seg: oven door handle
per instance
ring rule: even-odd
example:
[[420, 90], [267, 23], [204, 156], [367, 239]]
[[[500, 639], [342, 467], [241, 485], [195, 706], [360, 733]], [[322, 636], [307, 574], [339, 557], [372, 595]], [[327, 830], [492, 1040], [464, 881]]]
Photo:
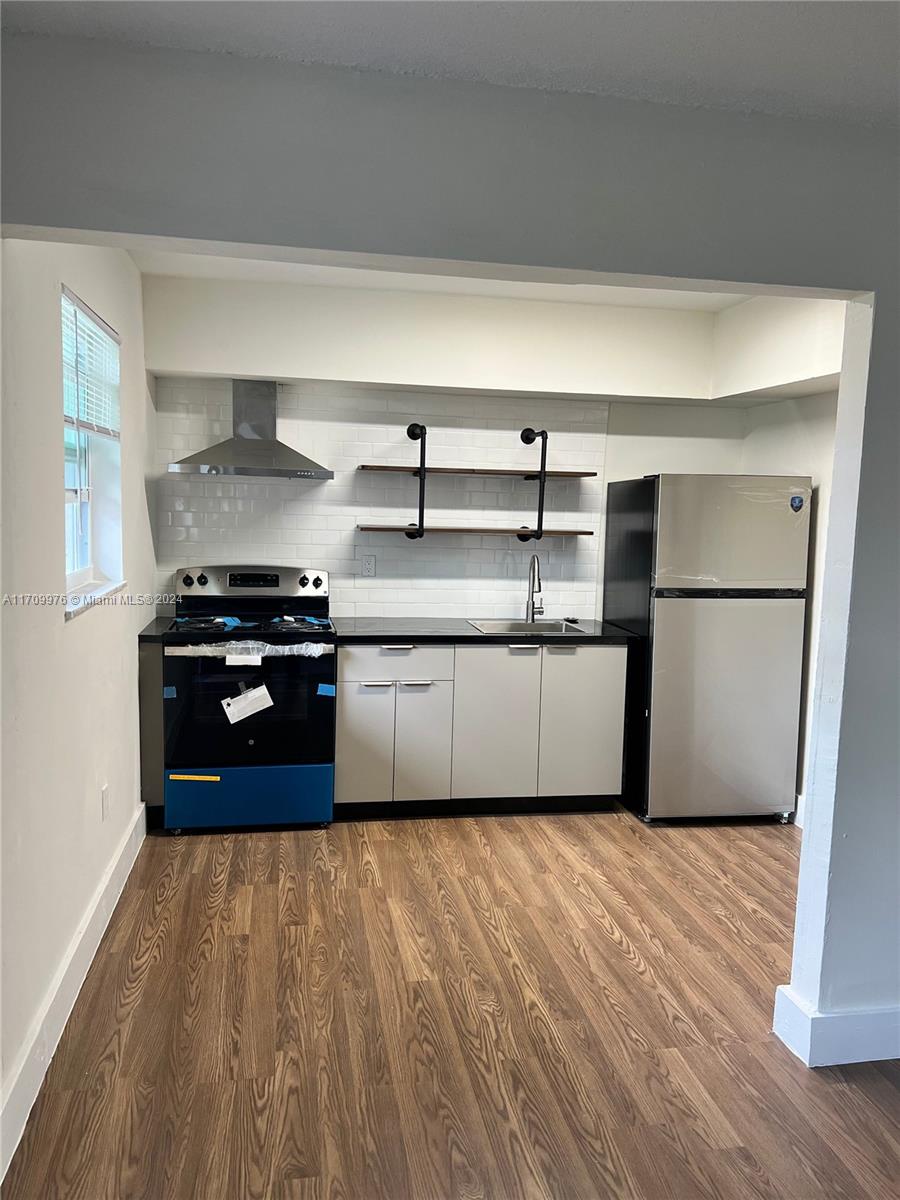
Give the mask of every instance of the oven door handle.
[[254, 642], [244, 644], [231, 642], [218, 644], [175, 646], [164, 646], [164, 656], [173, 656], [197, 658], [255, 657], [272, 658], [308, 658], [314, 660], [318, 657], [335, 654], [335, 648], [331, 643], [313, 643], [322, 647], [318, 655], [306, 654], [299, 648], [303, 643], [269, 644]]

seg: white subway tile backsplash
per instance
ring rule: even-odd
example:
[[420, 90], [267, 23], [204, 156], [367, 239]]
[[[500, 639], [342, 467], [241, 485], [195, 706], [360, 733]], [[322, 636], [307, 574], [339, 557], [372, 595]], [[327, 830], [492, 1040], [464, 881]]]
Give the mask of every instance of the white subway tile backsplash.
[[[593, 617], [598, 609], [598, 554], [604, 518], [604, 464], [608, 404], [597, 401], [544, 402], [539, 400], [404, 392], [329, 383], [279, 385], [278, 436], [334, 470], [333, 482], [216, 480], [167, 474], [167, 463], [231, 435], [231, 386], [228, 380], [160, 378], [156, 385], [157, 552], [160, 590], [166, 590], [176, 567], [208, 561], [282, 562], [318, 566], [330, 572], [332, 609], [336, 616], [514, 616], [522, 609], [529, 556], [536, 551], [541, 558], [546, 615]], [[451, 533], [413, 542], [400, 535], [357, 531], [357, 523], [411, 523], [416, 518], [417, 480], [413, 475], [386, 476], [356, 471], [362, 461], [416, 466], [420, 448], [406, 436], [406, 426], [416, 418], [426, 423], [431, 464], [500, 467], [539, 464], [539, 446], [523, 447], [518, 434], [525, 424], [550, 430], [550, 468], [597, 471], [598, 478], [548, 482], [545, 524], [592, 528], [595, 536], [520, 543], [514, 538]], [[534, 481], [485, 477], [430, 477], [427, 485], [428, 523], [438, 526], [525, 526], [535, 519], [537, 488]], [[376, 577], [361, 577], [361, 554], [376, 555]]]

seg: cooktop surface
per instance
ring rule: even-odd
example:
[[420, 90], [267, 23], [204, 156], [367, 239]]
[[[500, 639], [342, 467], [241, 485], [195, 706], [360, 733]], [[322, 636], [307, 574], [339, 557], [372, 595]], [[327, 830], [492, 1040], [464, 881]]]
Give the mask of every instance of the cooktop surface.
[[263, 633], [275, 633], [292, 636], [305, 637], [315, 633], [334, 633], [334, 626], [330, 618], [295, 614], [233, 616], [229, 615], [216, 616], [204, 615], [175, 617], [168, 629], [172, 633], [210, 633], [239, 635], [251, 635]]

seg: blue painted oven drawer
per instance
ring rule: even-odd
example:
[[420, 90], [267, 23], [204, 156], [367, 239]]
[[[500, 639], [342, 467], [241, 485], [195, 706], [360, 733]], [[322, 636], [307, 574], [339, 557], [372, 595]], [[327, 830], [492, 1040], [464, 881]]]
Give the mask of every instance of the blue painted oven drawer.
[[187, 828], [246, 827], [269, 825], [297, 825], [331, 822], [333, 813], [333, 764], [255, 766], [222, 768], [208, 767], [182, 767], [165, 771], [164, 800], [164, 827], [168, 829]]

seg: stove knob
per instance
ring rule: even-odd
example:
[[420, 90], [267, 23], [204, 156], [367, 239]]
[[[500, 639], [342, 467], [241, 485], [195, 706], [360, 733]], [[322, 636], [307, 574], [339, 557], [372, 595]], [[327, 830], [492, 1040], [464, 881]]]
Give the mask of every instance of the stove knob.
[[309, 583], [309, 578], [305, 574], [300, 577], [299, 582], [299, 587], [303, 588], [307, 587]]
[[321, 587], [323, 583], [322, 577], [317, 576], [313, 581], [313, 587], [317, 589]]
[[204, 573], [200, 573], [197, 578], [197, 584], [201, 586], [206, 586], [208, 583], [208, 577]]
[[182, 578], [182, 582], [183, 586], [187, 587], [191, 587], [194, 585], [194, 581], [193, 577], [189, 574], [185, 574]]

